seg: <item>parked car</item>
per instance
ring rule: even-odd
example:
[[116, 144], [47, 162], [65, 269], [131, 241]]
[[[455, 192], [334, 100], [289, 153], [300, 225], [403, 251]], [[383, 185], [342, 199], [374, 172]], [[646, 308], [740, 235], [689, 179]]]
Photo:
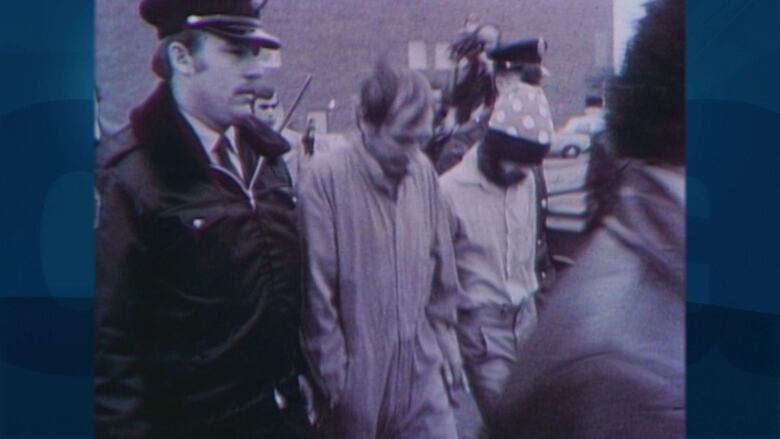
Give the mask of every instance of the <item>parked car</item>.
[[550, 152], [549, 155], [553, 157], [574, 158], [578, 157], [581, 154], [590, 150], [591, 146], [591, 139], [589, 135], [580, 133], [564, 133], [558, 132], [553, 135]]
[[578, 133], [590, 135], [592, 136], [604, 130], [605, 128], [605, 119], [606, 113], [603, 108], [595, 107], [587, 107], [585, 110], [585, 114], [576, 116], [570, 118], [560, 131], [562, 133]]

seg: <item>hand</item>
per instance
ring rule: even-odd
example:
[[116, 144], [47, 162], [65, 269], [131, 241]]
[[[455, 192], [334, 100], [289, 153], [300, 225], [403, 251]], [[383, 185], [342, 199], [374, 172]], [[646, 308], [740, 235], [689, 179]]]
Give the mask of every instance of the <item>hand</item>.
[[459, 403], [458, 395], [460, 391], [470, 392], [470, 391], [463, 367], [462, 359], [455, 334], [454, 330], [451, 326], [441, 323], [435, 323], [433, 326], [437, 337], [439, 346], [442, 353], [443, 363], [441, 367], [441, 371], [450, 402], [454, 406], [458, 407]]
[[315, 401], [315, 396], [314, 391], [312, 387], [307, 378], [303, 375], [299, 375], [298, 380], [300, 391], [303, 396], [305, 400], [305, 406], [307, 414], [309, 421], [312, 425], [316, 425], [318, 414], [316, 410]]
[[459, 406], [459, 399], [460, 392], [470, 393], [470, 389], [468, 383], [459, 354], [455, 357], [445, 353], [442, 366], [442, 372], [446, 388], [450, 402], [455, 407]]

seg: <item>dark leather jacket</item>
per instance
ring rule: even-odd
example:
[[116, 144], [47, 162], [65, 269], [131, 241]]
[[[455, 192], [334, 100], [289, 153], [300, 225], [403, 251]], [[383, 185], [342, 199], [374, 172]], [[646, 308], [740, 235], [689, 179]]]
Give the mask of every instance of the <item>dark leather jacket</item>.
[[96, 419], [98, 436], [189, 437], [263, 437], [262, 426], [271, 425], [278, 416], [273, 392], [285, 378], [295, 374], [298, 350], [301, 257], [294, 199], [287, 170], [280, 157], [290, 146], [271, 130], [250, 120], [238, 127], [239, 146], [255, 166], [250, 188], [243, 188], [235, 177], [211, 165], [193, 130], [179, 112], [167, 86], [162, 85], [131, 116], [131, 124], [97, 147], [96, 302]]

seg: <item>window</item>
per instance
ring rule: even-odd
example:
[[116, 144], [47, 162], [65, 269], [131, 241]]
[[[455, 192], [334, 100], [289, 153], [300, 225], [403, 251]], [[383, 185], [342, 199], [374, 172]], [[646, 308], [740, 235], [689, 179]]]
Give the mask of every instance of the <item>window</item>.
[[408, 60], [410, 69], [428, 69], [426, 47], [425, 42], [421, 40], [411, 40], [408, 44]]
[[453, 62], [449, 59], [450, 43], [448, 42], [437, 42], [435, 46], [435, 68], [438, 70], [450, 70], [453, 66]]

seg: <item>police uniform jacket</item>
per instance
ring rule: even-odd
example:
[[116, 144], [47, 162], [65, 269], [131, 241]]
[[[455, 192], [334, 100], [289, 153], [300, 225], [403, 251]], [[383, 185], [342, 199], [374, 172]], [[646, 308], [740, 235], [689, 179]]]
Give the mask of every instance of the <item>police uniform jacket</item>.
[[131, 124], [98, 147], [96, 170], [98, 210], [96, 230], [96, 357], [95, 361], [97, 434], [104, 436], [187, 437], [255, 437], [279, 415], [273, 392], [292, 373], [297, 358], [300, 284], [300, 254], [294, 203], [291, 193], [289, 175], [280, 157], [290, 145], [247, 121], [238, 128], [238, 142], [253, 176], [249, 188], [243, 188], [236, 177], [212, 165], [192, 129], [179, 112], [168, 87], [162, 84], [131, 116]]

